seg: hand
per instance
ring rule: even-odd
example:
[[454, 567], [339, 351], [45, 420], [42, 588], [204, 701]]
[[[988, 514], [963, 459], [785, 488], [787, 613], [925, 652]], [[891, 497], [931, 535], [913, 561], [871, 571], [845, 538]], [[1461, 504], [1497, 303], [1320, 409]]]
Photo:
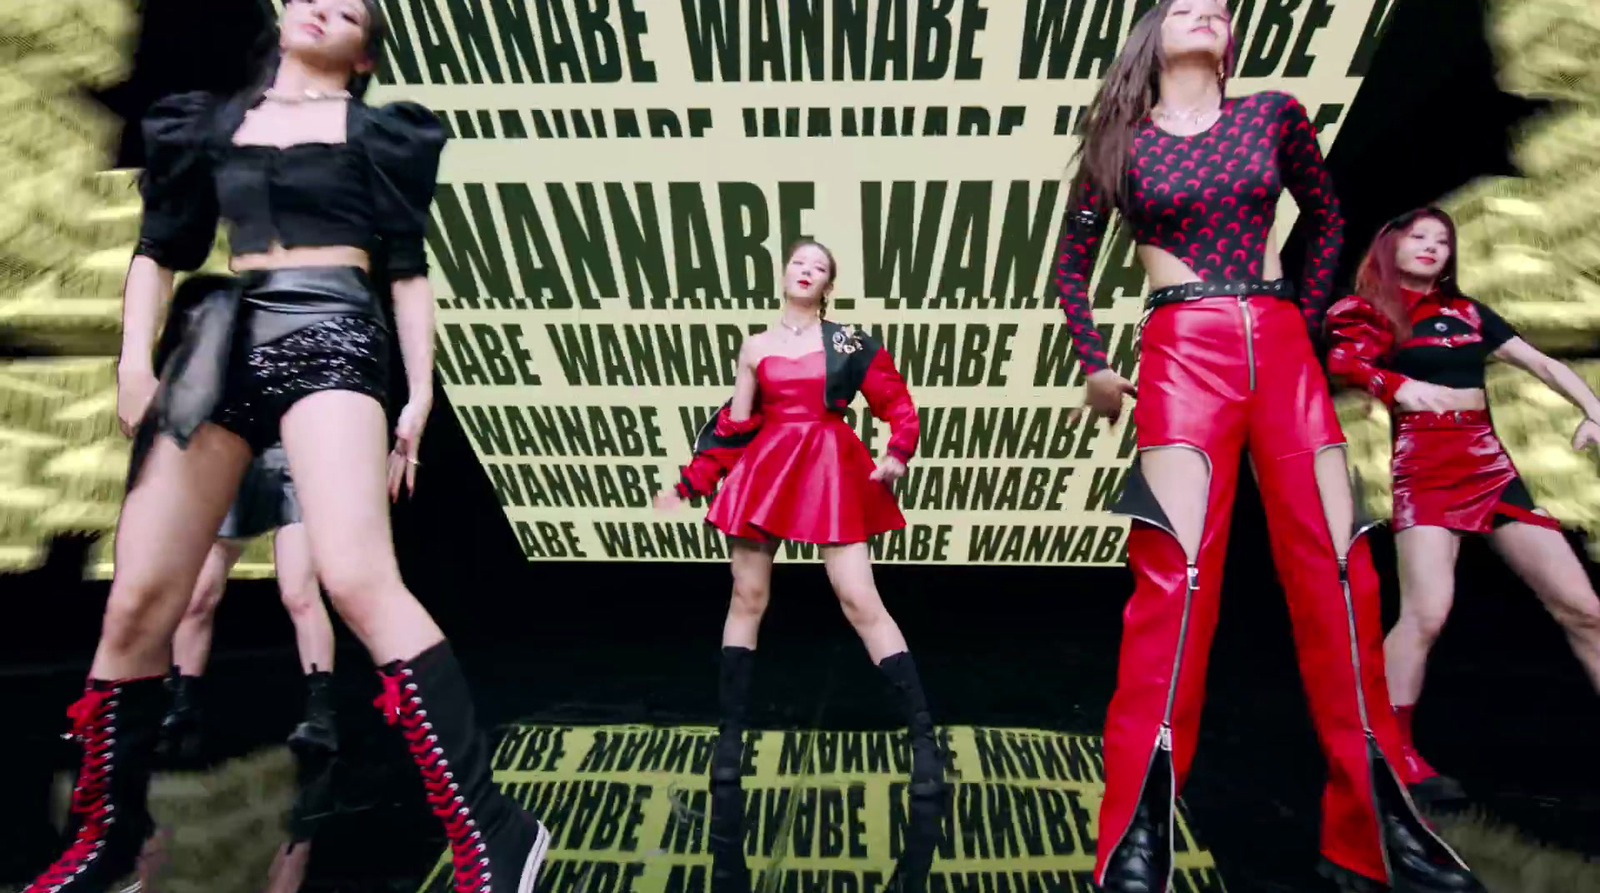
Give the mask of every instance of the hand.
[[677, 510], [682, 506], [683, 500], [675, 489], [669, 488], [656, 493], [653, 501], [655, 509], [664, 512], [669, 512]]
[[[1125, 397], [1137, 397], [1136, 386], [1112, 369], [1105, 368], [1089, 375], [1086, 380], [1086, 404], [1091, 416], [1091, 424], [1095, 417], [1104, 416], [1114, 424], [1120, 417]], [[1075, 423], [1086, 407], [1078, 407], [1069, 414], [1070, 420]]]
[[132, 437], [148, 411], [159, 382], [154, 373], [148, 369], [128, 370], [119, 368], [117, 378], [117, 411], [120, 429], [125, 436]]
[[1395, 393], [1394, 398], [1397, 408], [1406, 411], [1449, 412], [1459, 408], [1459, 402], [1454, 389], [1416, 380], [1407, 380]]
[[431, 409], [430, 400], [412, 400], [403, 408], [395, 429], [396, 442], [388, 461], [388, 487], [392, 501], [397, 501], [403, 485], [407, 492], [414, 494], [416, 473], [420, 463], [418, 457], [423, 430]]
[[890, 484], [904, 476], [907, 471], [906, 465], [896, 457], [889, 455], [885, 455], [878, 460], [876, 467], [870, 476], [872, 481]]
[[1592, 419], [1585, 419], [1578, 426], [1573, 437], [1573, 449], [1582, 450], [1588, 447], [1600, 445], [1600, 424]]

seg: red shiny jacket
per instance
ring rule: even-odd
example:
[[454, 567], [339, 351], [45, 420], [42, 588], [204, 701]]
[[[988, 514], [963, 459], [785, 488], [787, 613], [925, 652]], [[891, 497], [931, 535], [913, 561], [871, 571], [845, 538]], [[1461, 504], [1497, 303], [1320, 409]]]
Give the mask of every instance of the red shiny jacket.
[[1362, 389], [1389, 405], [1393, 405], [1395, 393], [1408, 379], [1384, 366], [1394, 347], [1395, 333], [1392, 324], [1380, 311], [1361, 297], [1352, 295], [1344, 298], [1330, 308], [1327, 315], [1328, 347], [1328, 371], [1338, 384]]
[[[886, 348], [861, 329], [824, 320], [821, 327], [825, 346], [824, 400], [829, 411], [844, 414], [857, 393], [864, 395], [873, 416], [891, 425], [891, 437], [885, 451], [904, 462], [910, 462], [920, 440], [920, 419], [904, 381]], [[695, 436], [693, 461], [682, 469], [676, 491], [681, 497], [710, 494], [737, 462], [760, 429], [762, 421], [758, 410], [742, 422], [731, 419], [731, 399], [712, 416]]]
[[[1333, 306], [1328, 313], [1328, 370], [1338, 384], [1361, 388], [1392, 407], [1395, 393], [1410, 379], [1395, 369], [1395, 352], [1405, 349], [1432, 347], [1458, 348], [1478, 344], [1487, 354], [1517, 333], [1493, 311], [1469, 297], [1435, 291], [1427, 294], [1405, 291], [1413, 331], [1410, 336], [1398, 344], [1391, 321], [1362, 297], [1348, 296]], [[1458, 362], [1481, 366], [1482, 358], [1475, 354], [1463, 354]]]

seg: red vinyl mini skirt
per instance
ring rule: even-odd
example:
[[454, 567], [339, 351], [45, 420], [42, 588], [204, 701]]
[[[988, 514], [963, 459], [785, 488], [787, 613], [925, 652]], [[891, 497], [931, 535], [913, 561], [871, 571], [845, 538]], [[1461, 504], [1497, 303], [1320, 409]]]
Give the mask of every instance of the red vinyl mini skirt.
[[1557, 520], [1537, 512], [1510, 458], [1493, 430], [1488, 411], [1405, 412], [1394, 416], [1393, 481], [1393, 529], [1398, 531], [1415, 526], [1437, 526], [1460, 532], [1486, 533], [1505, 521], [1516, 521], [1559, 530]]
[[871, 480], [876, 464], [871, 454], [842, 417], [819, 412], [821, 419], [790, 420], [768, 419], [721, 486], [707, 514], [706, 521], [731, 536], [761, 540], [783, 540], [819, 544], [861, 543], [879, 534], [906, 526], [890, 486]]

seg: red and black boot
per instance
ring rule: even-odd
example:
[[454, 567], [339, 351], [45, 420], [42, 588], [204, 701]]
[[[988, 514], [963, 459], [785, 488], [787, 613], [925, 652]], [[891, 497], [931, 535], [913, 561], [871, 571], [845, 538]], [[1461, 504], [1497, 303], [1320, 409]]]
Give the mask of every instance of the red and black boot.
[[712, 759], [711, 774], [714, 783], [728, 784], [740, 781], [743, 769], [744, 737], [747, 727], [747, 715], [753, 669], [754, 650], [738, 646], [723, 646], [721, 653], [721, 663], [719, 677], [719, 732]]
[[1415, 746], [1412, 729], [1412, 720], [1414, 705], [1395, 706], [1393, 710], [1399, 729], [1403, 763], [1400, 767], [1401, 775], [1413, 800], [1423, 806], [1440, 806], [1464, 802], [1466, 798], [1465, 790], [1456, 780], [1442, 775], [1424, 760]]
[[408, 661], [395, 661], [379, 669], [383, 692], [375, 702], [391, 725], [399, 726], [411, 756], [421, 772], [430, 808], [443, 824], [452, 855], [455, 893], [531, 893], [551, 842], [548, 830], [506, 795], [492, 781], [488, 740], [476, 724], [470, 691], [448, 643], [442, 641]]
[[71, 734], [82, 746], [83, 759], [73, 792], [72, 815], [77, 826], [69, 848], [22, 893], [99, 893], [135, 871], [141, 850], [154, 827], [147, 810], [147, 793], [166, 700], [165, 680], [160, 676], [114, 681], [90, 680], [83, 696], [68, 710], [74, 726]]

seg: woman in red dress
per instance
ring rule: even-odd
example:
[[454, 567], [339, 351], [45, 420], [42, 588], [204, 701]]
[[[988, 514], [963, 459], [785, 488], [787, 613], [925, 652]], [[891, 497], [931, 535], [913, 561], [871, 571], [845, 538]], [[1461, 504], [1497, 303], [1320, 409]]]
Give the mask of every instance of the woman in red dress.
[[[1171, 889], [1174, 802], [1194, 757], [1241, 451], [1247, 450], [1268, 520], [1273, 558], [1286, 594], [1308, 706], [1329, 768], [1322, 807], [1322, 871], [1345, 889], [1480, 890], [1470, 872], [1418, 816], [1392, 766], [1401, 761], [1400, 733], [1385, 701], [1377, 579], [1349, 489], [1341, 432], [1309, 332], [1316, 331], [1335, 270], [1343, 232], [1338, 203], [1305, 107], [1281, 91], [1228, 98], [1225, 88], [1234, 58], [1228, 9], [1219, 0], [1163, 0], [1136, 22], [1089, 110], [1059, 252], [1057, 283], [1093, 411], [1116, 419], [1126, 396], [1136, 396], [1137, 456], [1113, 511], [1132, 518], [1127, 556], [1136, 584], [1125, 610], [1117, 690], [1108, 709], [1104, 743], [1106, 788], [1100, 811], [1096, 880], [1112, 893], [1152, 893]], [[1112, 210], [1130, 232], [1151, 287], [1141, 337], [1138, 389], [1109, 365], [1092, 317], [1091, 278]], [[1272, 229], [1283, 189], [1293, 194], [1310, 232], [1298, 280], [1285, 279]]]
[[[873, 579], [867, 540], [906, 525], [890, 487], [903, 475], [919, 441], [921, 421], [888, 352], [863, 331], [825, 319], [826, 304], [838, 271], [832, 253], [818, 242], [803, 239], [787, 252], [784, 279], [785, 304], [779, 327], [750, 337], [741, 349], [734, 395], [697, 435], [694, 457], [675, 488], [657, 495], [657, 508], [675, 509], [684, 498], [716, 492], [705, 520], [729, 536], [734, 588], [724, 628], [719, 695], [722, 718], [711, 774], [717, 782], [737, 781], [742, 773], [743, 739], [756, 639], [768, 601], [773, 560], [780, 540], [820, 544], [826, 571], [847, 618], [898, 695], [910, 729], [913, 793], [936, 791], [942, 772], [935, 745], [933, 727], [918, 673], [900, 629], [884, 607]], [[870, 411], [893, 429], [883, 456], [875, 461], [843, 416], [858, 391], [866, 397]]]
[[1426, 659], [1452, 607], [1455, 563], [1462, 533], [1484, 534], [1559, 622], [1592, 683], [1600, 690], [1600, 599], [1556, 521], [1536, 506], [1492, 427], [1485, 394], [1485, 365], [1496, 358], [1528, 371], [1586, 412], [1572, 439], [1575, 450], [1600, 444], [1600, 401], [1576, 373], [1527, 344], [1494, 310], [1460, 293], [1456, 280], [1455, 226], [1445, 211], [1423, 207], [1385, 225], [1366, 254], [1358, 274], [1357, 293], [1335, 304], [1329, 314], [1329, 370], [1340, 383], [1363, 389], [1390, 407], [1394, 426], [1392, 519], [1400, 568], [1401, 614], [1385, 641], [1388, 690], [1404, 739], [1406, 780], [1420, 800], [1458, 799], [1463, 793], [1458, 784], [1439, 774], [1418, 755], [1411, 736], [1411, 714], [1423, 687]]

